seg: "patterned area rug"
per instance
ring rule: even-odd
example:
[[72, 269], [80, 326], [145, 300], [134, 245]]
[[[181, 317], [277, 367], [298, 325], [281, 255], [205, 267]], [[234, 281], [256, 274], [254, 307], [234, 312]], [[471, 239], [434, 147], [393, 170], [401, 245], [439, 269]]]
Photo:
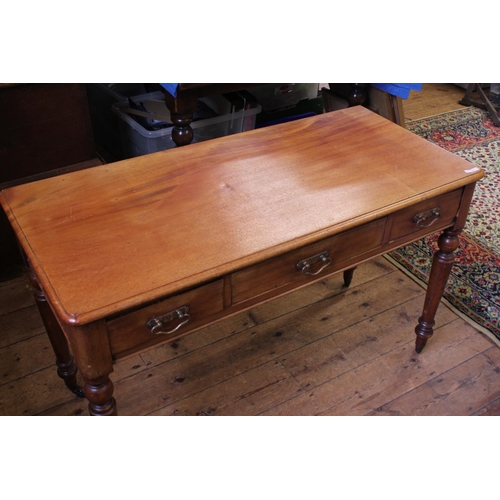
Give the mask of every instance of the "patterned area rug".
[[[500, 127], [495, 127], [485, 111], [471, 107], [407, 123], [407, 128], [416, 134], [461, 157], [482, 168], [486, 175], [477, 183], [466, 227], [460, 237], [460, 245], [455, 254], [455, 261], [443, 299], [453, 310], [500, 345], [500, 326], [499, 322], [500, 310]], [[430, 236], [391, 253], [385, 257], [424, 286], [427, 284], [433, 254], [436, 250], [438, 234]]]

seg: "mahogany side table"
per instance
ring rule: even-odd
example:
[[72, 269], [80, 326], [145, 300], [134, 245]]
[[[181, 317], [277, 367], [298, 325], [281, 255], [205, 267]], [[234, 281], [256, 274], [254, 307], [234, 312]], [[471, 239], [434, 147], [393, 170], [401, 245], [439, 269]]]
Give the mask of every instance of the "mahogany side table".
[[419, 353], [433, 333], [434, 319], [453, 261], [477, 180], [484, 174], [480, 169], [360, 106], [347, 109], [84, 170], [6, 189], [0, 199], [30, 264], [38, 306], [56, 354], [57, 371], [72, 391], [82, 394], [76, 382], [77, 366], [84, 379], [83, 393], [88, 400], [90, 415], [112, 415], [118, 413], [110, 377], [114, 362], [182, 336], [342, 270], [348, 285], [356, 265], [434, 232], [442, 230], [421, 315], [416, 328], [416, 349]]

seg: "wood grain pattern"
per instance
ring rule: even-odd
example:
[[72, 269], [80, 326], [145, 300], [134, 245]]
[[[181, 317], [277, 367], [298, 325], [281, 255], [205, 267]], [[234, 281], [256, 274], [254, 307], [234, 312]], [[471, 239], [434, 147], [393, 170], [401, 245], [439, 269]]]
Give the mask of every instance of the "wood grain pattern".
[[[482, 176], [482, 172], [466, 173], [470, 164], [361, 107], [357, 107], [246, 133], [69, 174], [4, 191], [2, 203], [32, 263], [46, 293], [61, 317], [67, 322], [84, 324], [127, 307], [132, 307], [308, 244], [456, 187], [460, 187]], [[127, 273], [129, 287], [117, 285]], [[405, 148], [398, 147], [404, 140]]]
[[[370, 365], [373, 360], [324, 383], [264, 413], [271, 415], [285, 415], [289, 414], [300, 415], [366, 415], [370, 408], [377, 408], [395, 399], [395, 394], [404, 394], [429, 381], [439, 374], [445, 372], [453, 367], [452, 359], [462, 362], [469, 360], [490, 344], [484, 337], [479, 336], [473, 328], [461, 320], [456, 320], [440, 328], [432, 349], [426, 350], [426, 356], [419, 356], [414, 353], [413, 342], [403, 344], [392, 350], [385, 357], [384, 364], [377, 364], [376, 371]], [[356, 389], [352, 390], [354, 384]]]
[[[374, 410], [373, 415], [431, 415], [435, 416], [456, 415], [465, 410], [469, 414], [474, 414], [486, 406], [491, 399], [500, 397], [500, 387], [498, 383], [500, 360], [500, 350], [494, 346], [489, 349], [442, 374], [437, 375], [411, 392], [407, 393], [392, 401]], [[466, 408], [463, 407], [466, 400]]]
[[28, 339], [22, 344], [17, 343], [6, 347], [0, 351], [0, 363], [1, 369], [0, 373], [3, 383], [8, 383], [27, 375], [33, 372], [35, 366], [39, 369], [42, 367], [49, 367], [53, 368], [55, 360], [54, 353], [52, 349], [47, 335], [37, 335]]
[[[360, 367], [372, 359], [374, 349], [388, 352], [408, 341], [408, 331], [412, 326], [412, 321], [417, 318], [421, 307], [421, 295], [414, 298], [409, 293], [413, 289], [404, 282], [399, 284], [400, 288], [398, 300], [391, 304], [386, 313], [372, 316], [372, 310], [382, 312], [383, 304], [379, 301], [370, 298], [370, 293], [365, 290], [360, 294], [362, 302], [358, 306], [359, 312], [363, 312], [364, 316], [356, 315], [353, 322], [353, 326], [335, 329], [330, 321], [330, 331], [338, 331], [335, 335], [328, 335], [315, 341], [279, 359], [304, 389], [312, 389], [346, 372]], [[442, 308], [436, 322], [441, 326], [455, 319], [448, 309]], [[394, 283], [380, 281], [380, 288], [389, 291]], [[365, 317], [370, 318], [368, 326]], [[408, 286], [408, 291], [404, 290]]]
[[425, 213], [438, 208], [440, 216], [434, 221], [430, 216], [430, 221], [421, 221], [424, 227], [428, 224], [439, 226], [452, 224], [459, 208], [462, 193], [459, 191], [452, 191], [452, 192], [417, 204], [405, 210], [401, 210], [394, 218], [391, 230], [391, 240], [396, 240], [409, 234], [415, 232], [415, 223], [414, 216]]
[[[322, 274], [323, 276], [339, 269], [346, 260], [354, 258], [352, 247], [357, 249], [357, 256], [380, 246], [382, 242], [386, 220], [382, 218], [361, 228], [356, 228], [322, 241], [256, 265], [235, 273], [231, 277], [234, 304], [235, 303], [252, 298], [270, 290], [275, 290], [290, 283], [311, 281], [315, 278], [304, 274], [295, 266], [302, 260], [327, 251], [330, 263]], [[312, 267], [311, 272], [316, 272], [322, 263]]]
[[[202, 325], [207, 318], [223, 310], [222, 279], [179, 295], [174, 296], [141, 309], [108, 321], [107, 327], [111, 351], [114, 359], [123, 357], [137, 349], [144, 349], [150, 346], [173, 339]], [[170, 334], [161, 334], [153, 335], [146, 324], [150, 319], [177, 309], [183, 306], [189, 306], [189, 320], [180, 330], [174, 331]], [[175, 320], [170, 324], [166, 324], [162, 330], [173, 330], [181, 321]]]
[[34, 302], [33, 289], [27, 282], [25, 275], [16, 279], [11, 280], [0, 285], [0, 314], [6, 314], [12, 311], [16, 311], [29, 306], [34, 305], [35, 301]]
[[[37, 309], [35, 305], [30, 305], [21, 309], [0, 313], [0, 332], [3, 332], [0, 336], [0, 348], [7, 346], [13, 343], [29, 339], [41, 333], [44, 333], [44, 327]], [[0, 304], [2, 299], [0, 296]]]

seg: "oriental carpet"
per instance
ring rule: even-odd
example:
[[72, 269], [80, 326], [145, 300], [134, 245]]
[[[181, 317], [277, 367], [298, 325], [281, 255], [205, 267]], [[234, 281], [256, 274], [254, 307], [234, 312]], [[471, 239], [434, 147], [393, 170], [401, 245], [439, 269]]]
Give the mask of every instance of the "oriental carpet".
[[[455, 254], [455, 262], [442, 300], [462, 317], [488, 336], [500, 346], [500, 137], [500, 127], [495, 127], [485, 111], [477, 108], [470, 107], [422, 119], [411, 121], [406, 124], [407, 129], [437, 145], [465, 159], [484, 170], [484, 177], [477, 183], [466, 226], [460, 237], [460, 244]], [[425, 287], [427, 283], [433, 255], [437, 248], [439, 232], [386, 255], [387, 259], [405, 272], [417, 282]]]

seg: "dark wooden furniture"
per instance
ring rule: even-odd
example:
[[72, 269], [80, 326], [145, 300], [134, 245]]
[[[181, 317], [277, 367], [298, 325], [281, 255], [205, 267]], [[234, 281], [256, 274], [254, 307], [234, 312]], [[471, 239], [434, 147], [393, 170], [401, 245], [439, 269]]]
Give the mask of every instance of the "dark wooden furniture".
[[[84, 84], [0, 84], [0, 189], [52, 175], [71, 165], [74, 169], [99, 164], [95, 153], [85, 88]], [[4, 213], [0, 211], [0, 280], [11, 278], [21, 270], [22, 262], [14, 235]]]
[[325, 112], [329, 112], [357, 105], [362, 105], [369, 109], [401, 126], [405, 127], [404, 111], [401, 98], [383, 91], [369, 84], [338, 84], [330, 83], [328, 88], [322, 88], [321, 92], [323, 99]]
[[[165, 101], [171, 115], [171, 119], [174, 126], [172, 132], [172, 139], [177, 146], [187, 145], [192, 142], [194, 135], [193, 130], [190, 125], [193, 119], [194, 114], [198, 108], [198, 99], [229, 92], [233, 92], [258, 86], [265, 85], [264, 83], [179, 83], [177, 89], [177, 93], [175, 97], [165, 89], [161, 88], [165, 96]], [[345, 96], [349, 106], [353, 106], [362, 104], [367, 100], [368, 84], [329, 84], [331, 88], [336, 85], [340, 85], [346, 88]]]
[[346, 285], [352, 278], [352, 270], [362, 262], [438, 230], [442, 230], [422, 313], [416, 329], [416, 349], [419, 353], [433, 333], [434, 319], [468, 212], [476, 181], [484, 175], [480, 169], [360, 106], [347, 109], [115, 163], [4, 190], [0, 200], [30, 261], [37, 302], [56, 353], [58, 372], [69, 388], [77, 393], [76, 365], [81, 372], [91, 415], [111, 415], [117, 412], [110, 375], [115, 362], [144, 350], [175, 339], [336, 272], [345, 271]]
[[12, 182], [19, 183], [50, 172], [56, 169], [95, 158], [95, 154], [86, 93], [84, 84], [1, 84], [0, 92], [0, 186]]

